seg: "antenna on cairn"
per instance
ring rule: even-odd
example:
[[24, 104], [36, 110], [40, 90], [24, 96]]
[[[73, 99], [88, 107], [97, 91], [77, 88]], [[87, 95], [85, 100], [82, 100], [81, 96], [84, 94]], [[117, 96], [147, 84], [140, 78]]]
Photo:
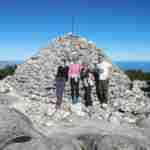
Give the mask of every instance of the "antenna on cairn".
[[72, 32], [71, 30], [72, 34], [74, 34], [74, 32], [75, 20], [74, 16], [72, 16]]

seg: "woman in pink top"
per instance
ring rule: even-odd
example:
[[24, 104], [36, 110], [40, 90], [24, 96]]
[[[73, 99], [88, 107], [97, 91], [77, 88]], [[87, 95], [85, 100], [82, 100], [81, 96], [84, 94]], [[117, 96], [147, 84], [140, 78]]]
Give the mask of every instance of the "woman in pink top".
[[72, 103], [74, 104], [79, 102], [79, 86], [80, 76], [81, 66], [80, 64], [75, 61], [77, 60], [72, 60], [74, 61], [71, 65], [70, 63], [69, 69], [68, 76], [70, 80], [71, 91]]

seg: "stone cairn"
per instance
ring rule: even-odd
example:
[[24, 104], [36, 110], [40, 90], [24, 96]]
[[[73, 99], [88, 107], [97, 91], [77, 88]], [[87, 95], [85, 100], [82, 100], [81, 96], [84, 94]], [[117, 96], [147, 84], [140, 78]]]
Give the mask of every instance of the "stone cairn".
[[[55, 90], [55, 76], [57, 71], [57, 67], [61, 64], [61, 60], [65, 58], [67, 61], [71, 61], [74, 57], [78, 58], [79, 62], [88, 61], [91, 67], [97, 62], [97, 58], [98, 54], [103, 54], [107, 60], [111, 62], [102, 49], [97, 48], [93, 42], [81, 37], [69, 33], [61, 37], [59, 37], [50, 42], [47, 48], [42, 48], [39, 53], [33, 56], [27, 60], [22, 64], [18, 66], [14, 76], [5, 79], [5, 83], [6, 82], [20, 95], [24, 97], [28, 97], [28, 98], [37, 102], [48, 103], [52, 100], [52, 101], [56, 101]], [[140, 88], [136, 86], [133, 86], [130, 80], [124, 72], [116, 65], [112, 64], [113, 66], [113, 72], [112, 77], [109, 84], [109, 105], [112, 111], [109, 111], [111, 118], [116, 115], [118, 115], [117, 118], [121, 117], [123, 112], [129, 114], [133, 115], [139, 115], [144, 116], [149, 114], [150, 110], [149, 100], [144, 94]], [[69, 101], [70, 97], [70, 91], [69, 84], [68, 82], [64, 96], [64, 100]], [[95, 103], [97, 99], [96, 97], [95, 90], [94, 88], [92, 96]]]
[[[49, 97], [55, 98], [55, 77], [57, 70], [58, 65], [60, 64], [62, 59], [65, 58], [69, 61], [72, 60], [73, 57], [77, 57], [80, 62], [85, 61], [85, 60], [90, 63], [88, 64], [95, 65], [93, 64], [97, 62], [97, 57], [99, 53], [103, 53], [104, 52], [100, 49], [96, 48], [96, 46], [93, 42], [86, 39], [75, 36], [71, 34], [68, 34], [63, 37], [60, 37], [51, 42], [47, 48], [45, 48], [41, 49], [39, 53], [36, 55], [30, 58], [22, 64], [18, 66], [14, 76], [11, 78], [10, 83], [16, 90], [17, 91], [24, 96], [30, 97], [39, 100], [42, 98]], [[119, 98], [123, 96], [125, 92], [125, 90], [129, 89], [130, 85], [130, 81], [128, 77], [118, 68], [114, 65], [114, 70], [112, 80], [110, 84], [111, 87], [114, 87], [110, 90], [110, 94], [111, 98]], [[65, 96], [67, 96], [66, 93]]]

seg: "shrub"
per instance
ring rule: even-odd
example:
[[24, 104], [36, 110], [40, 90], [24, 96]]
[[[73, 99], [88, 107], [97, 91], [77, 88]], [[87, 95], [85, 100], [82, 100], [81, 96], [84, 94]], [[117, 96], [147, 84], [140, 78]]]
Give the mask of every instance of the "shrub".
[[17, 65], [12, 65], [14, 66], [6, 66], [5, 68], [1, 69], [0, 70], [0, 80], [6, 77], [7, 76], [13, 75], [14, 74], [17, 67]]
[[142, 80], [149, 81], [150, 81], [150, 72], [144, 72], [141, 70], [128, 70], [124, 72], [129, 76], [129, 77], [132, 81], [135, 80], [141, 80], [144, 81]]

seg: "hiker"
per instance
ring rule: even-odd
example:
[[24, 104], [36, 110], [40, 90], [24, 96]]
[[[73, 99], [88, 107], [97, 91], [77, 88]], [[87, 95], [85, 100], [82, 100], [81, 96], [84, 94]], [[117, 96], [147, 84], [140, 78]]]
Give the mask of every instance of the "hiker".
[[103, 55], [100, 55], [98, 58], [98, 62], [95, 66], [95, 75], [96, 83], [95, 81], [96, 85], [96, 93], [99, 101], [102, 105], [100, 106], [105, 107], [106, 107], [108, 103], [108, 89], [109, 81], [111, 77], [112, 71], [112, 66], [110, 62], [109, 64], [109, 62], [105, 60]]
[[57, 70], [56, 79], [56, 94], [57, 98], [56, 105], [56, 109], [59, 109], [61, 107], [63, 94], [65, 86], [65, 84], [68, 79], [68, 72], [69, 68], [66, 63], [66, 61], [64, 58], [62, 61], [62, 65], [59, 66]]
[[93, 104], [91, 96], [92, 88], [94, 84], [94, 77], [92, 73], [89, 68], [89, 65], [87, 63], [83, 63], [82, 69], [80, 75], [83, 85], [84, 93], [84, 98], [85, 106], [88, 107], [93, 106]]
[[72, 103], [75, 104], [79, 102], [79, 86], [80, 76], [81, 66], [78, 62], [77, 64], [77, 58], [73, 58], [72, 62], [69, 67], [69, 71], [68, 74], [70, 82], [71, 89], [71, 93]]

